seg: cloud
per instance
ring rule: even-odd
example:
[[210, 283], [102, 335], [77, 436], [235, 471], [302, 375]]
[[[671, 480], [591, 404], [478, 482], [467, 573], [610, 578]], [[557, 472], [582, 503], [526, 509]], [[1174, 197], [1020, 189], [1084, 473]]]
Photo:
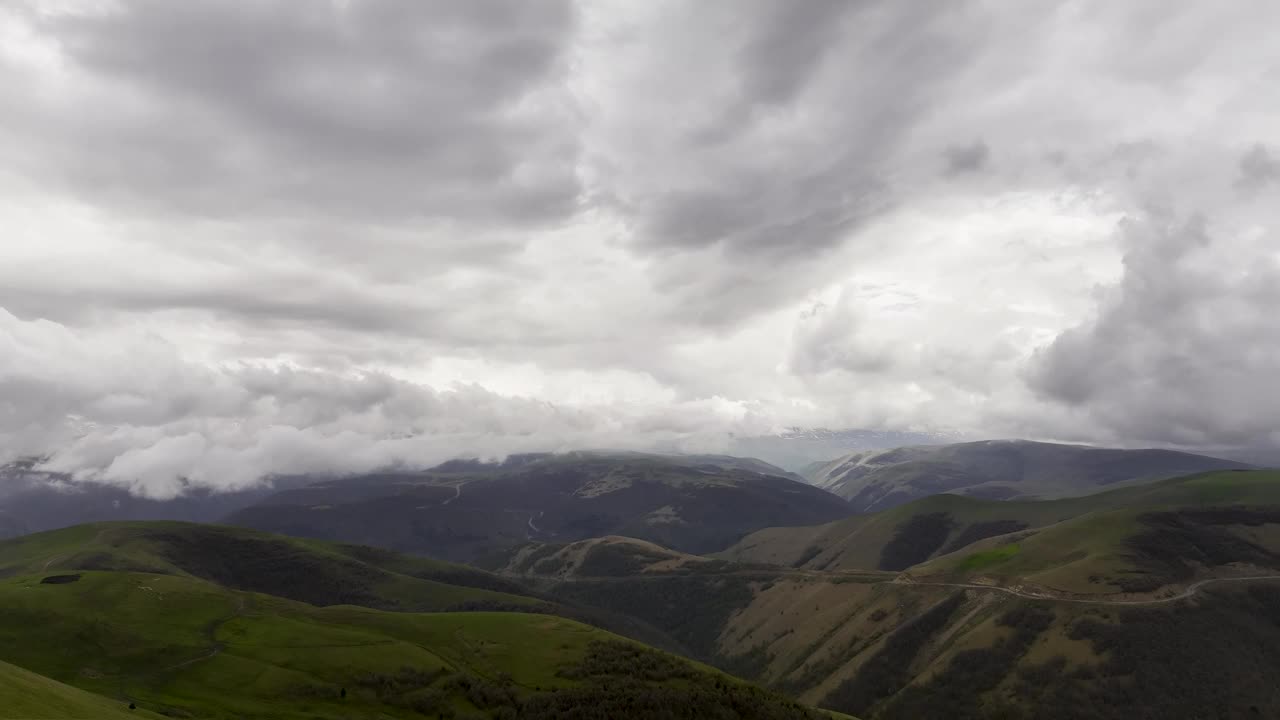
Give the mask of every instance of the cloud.
[[1128, 220], [1120, 232], [1126, 250], [1123, 280], [1104, 297], [1094, 318], [1061, 334], [1031, 365], [1031, 385], [1050, 399], [1080, 410], [1080, 421], [1095, 424], [1103, 433], [1132, 442], [1193, 446], [1274, 447], [1278, 439], [1271, 412], [1280, 400], [1280, 390], [1271, 380], [1280, 370], [1280, 333], [1271, 314], [1280, 301], [1280, 256], [1273, 233], [1214, 226], [1204, 217], [1179, 218], [1159, 214]]
[[[147, 0], [132, 0], [109, 8], [62, 12], [46, 9], [24, 13], [32, 34], [50, 47], [57, 64], [56, 86], [50, 89], [12, 65], [5, 70], [10, 89], [6, 108], [28, 149], [17, 154], [26, 171], [69, 184], [70, 192], [142, 213], [178, 212], [204, 216], [353, 216], [372, 221], [446, 216], [487, 223], [557, 221], [572, 213], [578, 193], [574, 123], [560, 79], [567, 70], [565, 52], [575, 24], [572, 5], [554, 0], [532, 3], [491, 0], [465, 4], [372, 2], [317, 4], [300, 9], [287, 2], [228, 3], [206, 0], [177, 4]], [[80, 103], [93, 103], [93, 113], [85, 113]]]
[[1264, 187], [1280, 179], [1280, 161], [1273, 157], [1267, 147], [1261, 144], [1257, 144], [1241, 155], [1239, 162], [1240, 174], [1236, 186], [1245, 191], [1253, 191]]
[[946, 165], [946, 174], [955, 175], [980, 171], [986, 167], [989, 156], [989, 148], [981, 139], [970, 144], [950, 147], [944, 153]]
[[1280, 19], [1275, 3], [1056, 3], [749, 1], [391, 3], [183, 2], [29, 3], [0, 7], [0, 227], [0, 456], [52, 453], [58, 467], [159, 495], [188, 483], [236, 487], [273, 472], [429, 463], [448, 454], [591, 446], [715, 447], [729, 436], [793, 426], [953, 429], [971, 435], [1020, 435], [1125, 444], [1280, 447], [1267, 430], [1273, 236], [1278, 54], [1267, 33]]

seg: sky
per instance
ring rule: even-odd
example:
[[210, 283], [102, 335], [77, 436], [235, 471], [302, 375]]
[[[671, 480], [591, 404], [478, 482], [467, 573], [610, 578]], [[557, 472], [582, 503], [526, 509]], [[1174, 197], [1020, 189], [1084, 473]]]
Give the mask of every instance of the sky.
[[354, 472], [392, 465], [426, 466], [457, 456], [609, 446], [714, 451], [739, 438], [795, 427], [925, 431], [1105, 444], [1269, 452], [1280, 447], [1280, 51], [1276, 2], [865, 0], [457, 0], [12, 2], [0, 5], [0, 403], [0, 459], [41, 454], [52, 468], [162, 498], [189, 484], [236, 489], [279, 472]]

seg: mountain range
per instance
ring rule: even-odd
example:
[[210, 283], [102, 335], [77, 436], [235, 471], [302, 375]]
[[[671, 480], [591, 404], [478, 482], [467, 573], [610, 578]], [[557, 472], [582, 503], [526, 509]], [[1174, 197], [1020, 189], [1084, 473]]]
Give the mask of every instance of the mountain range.
[[1198, 472], [1251, 467], [1247, 463], [1162, 449], [1117, 449], [1014, 440], [993, 440], [952, 444], [911, 446], [880, 450], [857, 451], [826, 462], [808, 465], [800, 472], [811, 483], [848, 500], [857, 512], [888, 509], [931, 494], [948, 493], [992, 499], [1049, 499], [1082, 495], [1128, 484], [1141, 483]]
[[[425, 471], [281, 479], [280, 485], [231, 498], [109, 505], [110, 510], [212, 512], [228, 502], [227, 524], [162, 521], [89, 523], [0, 541], [0, 705], [41, 717], [28, 698], [89, 715], [316, 718], [480, 717], [606, 717], [913, 718], [1246, 718], [1280, 716], [1280, 692], [1266, 679], [1280, 664], [1280, 473], [1203, 455], [1002, 441], [908, 448], [844, 458], [809, 471], [809, 480], [861, 484], [855, 499], [872, 487], [883, 510], [862, 511], [835, 494], [761, 460], [723, 456], [668, 456], [613, 451], [518, 455], [493, 463], [459, 459]], [[28, 466], [0, 505], [13, 516], [41, 495], [77, 488]], [[93, 487], [77, 497], [96, 502], [111, 496]], [[105, 510], [86, 501], [81, 517]]]
[[471, 561], [533, 539], [567, 542], [606, 535], [626, 535], [696, 554], [723, 550], [751, 531], [778, 525], [821, 523], [849, 515], [845, 501], [761, 461], [720, 456], [672, 456], [585, 452], [511, 459], [501, 464], [449, 463], [425, 472], [380, 474], [339, 479], [283, 491], [227, 516], [228, 523], [300, 536], [369, 544], [460, 561]]

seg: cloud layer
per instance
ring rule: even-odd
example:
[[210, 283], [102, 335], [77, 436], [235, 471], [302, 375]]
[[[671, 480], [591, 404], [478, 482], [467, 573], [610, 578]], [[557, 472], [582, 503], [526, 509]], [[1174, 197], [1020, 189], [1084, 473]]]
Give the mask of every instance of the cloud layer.
[[52, 466], [159, 496], [177, 491], [179, 478], [214, 487], [238, 487], [271, 473], [429, 464], [453, 455], [592, 446], [716, 449], [737, 436], [792, 426], [949, 429], [975, 436], [1026, 436], [1121, 444], [1275, 451], [1277, 258], [1280, 187], [1280, 53], [1267, 35], [1280, 16], [1273, 3], [996, 3], [516, 1], [402, 3], [378, 0], [323, 3], [123, 0], [109, 3], [18, 3], [0, 10], [0, 225], [0, 458], [49, 454]]

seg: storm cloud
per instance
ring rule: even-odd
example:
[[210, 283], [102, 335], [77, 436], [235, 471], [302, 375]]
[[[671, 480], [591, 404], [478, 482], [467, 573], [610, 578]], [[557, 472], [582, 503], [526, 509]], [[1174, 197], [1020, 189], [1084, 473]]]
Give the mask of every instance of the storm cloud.
[[1276, 451], [1277, 256], [1280, 52], [1267, 34], [1280, 18], [1274, 3], [1031, 3], [727, 0], [694, 3], [554, 0], [261, 2], [126, 0], [109, 3], [27, 1], [0, 8], [0, 387], [0, 460], [39, 454], [54, 468], [160, 497], [194, 485], [241, 487], [274, 473], [426, 465], [454, 456], [592, 447], [722, 450], [735, 438], [793, 427], [868, 428], [1257, 452]]

